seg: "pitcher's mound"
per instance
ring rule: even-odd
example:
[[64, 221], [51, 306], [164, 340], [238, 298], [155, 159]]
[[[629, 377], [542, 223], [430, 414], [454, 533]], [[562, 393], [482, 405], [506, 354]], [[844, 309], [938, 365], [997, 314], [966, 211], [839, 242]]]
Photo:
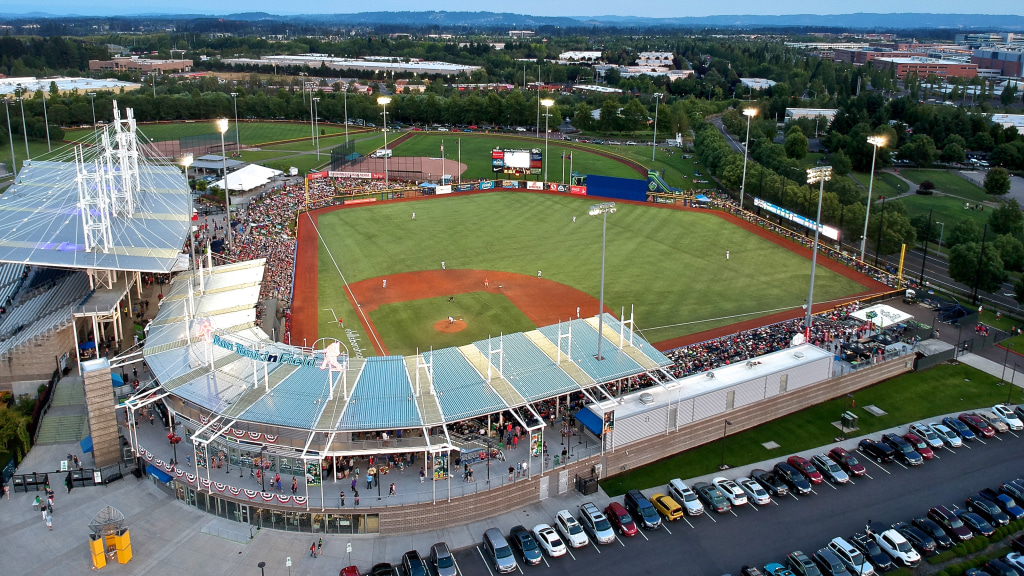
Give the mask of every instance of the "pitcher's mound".
[[446, 319], [436, 322], [433, 327], [437, 331], [443, 333], [450, 334], [459, 332], [465, 329], [467, 326], [466, 322], [462, 320], [455, 320], [452, 324]]

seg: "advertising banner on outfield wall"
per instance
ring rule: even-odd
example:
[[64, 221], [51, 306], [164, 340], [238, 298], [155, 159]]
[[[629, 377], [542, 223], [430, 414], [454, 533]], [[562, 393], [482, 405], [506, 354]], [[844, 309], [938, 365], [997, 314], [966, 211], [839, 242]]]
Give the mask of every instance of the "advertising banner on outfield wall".
[[376, 202], [377, 198], [369, 198], [351, 199], [343, 201], [345, 205], [354, 204], [359, 204]]
[[569, 187], [571, 194], [578, 195], [587, 195], [587, 191], [585, 186], [573, 185]]
[[511, 189], [516, 189], [520, 188], [520, 182], [515, 180], [504, 180], [500, 182], [502, 188]]
[[474, 184], [459, 184], [454, 187], [456, 192], [470, 191], [474, 189]]
[[532, 190], [544, 190], [544, 183], [535, 181], [529, 181], [525, 183], [527, 189]]
[[479, 184], [481, 190], [492, 189], [496, 186], [494, 181], [481, 181]]
[[[813, 231], [816, 225], [815, 221], [781, 207], [775, 205], [756, 197], [754, 197], [754, 206], [762, 208], [771, 213], [799, 224]], [[839, 240], [840, 233], [838, 229], [823, 224], [819, 226], [819, 232], [828, 238], [835, 240]]]
[[310, 180], [319, 179], [328, 177], [329, 173], [327, 172], [310, 172], [307, 177]]
[[452, 185], [442, 185], [444, 186], [438, 185], [440, 186], [436, 186], [435, 193], [439, 195], [442, 194], [450, 194], [452, 191]]
[[327, 174], [333, 178], [344, 178], [367, 179], [371, 179], [375, 176], [372, 173], [366, 172], [332, 171]]

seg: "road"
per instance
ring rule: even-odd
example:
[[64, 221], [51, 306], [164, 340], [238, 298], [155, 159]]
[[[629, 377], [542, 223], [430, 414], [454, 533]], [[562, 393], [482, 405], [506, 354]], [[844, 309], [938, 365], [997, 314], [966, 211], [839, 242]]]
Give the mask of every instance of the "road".
[[724, 137], [727, 143], [738, 153], [744, 153], [744, 145], [735, 139], [724, 126], [720, 117], [714, 117], [711, 121]]
[[[924, 514], [930, 507], [941, 504], [962, 504], [967, 496], [985, 487], [997, 488], [1001, 482], [1024, 475], [1020, 452], [1024, 444], [1020, 432], [1004, 434], [989, 440], [975, 442], [955, 451], [940, 450], [937, 459], [910, 470], [898, 463], [879, 465], [867, 461], [868, 475], [855, 480], [855, 484], [836, 487], [826, 482], [815, 487], [812, 495], [798, 497], [790, 496], [768, 506], [757, 508], [747, 505], [730, 514], [701, 516], [674, 522], [663, 528], [598, 548], [592, 544], [559, 558], [546, 558], [538, 567], [523, 567], [519, 557], [520, 574], [552, 575], [589, 574], [735, 574], [745, 564], [761, 566], [768, 562], [784, 560], [784, 555], [797, 549], [811, 554], [836, 536], [848, 537], [871, 520], [890, 524]], [[462, 576], [496, 576], [478, 546], [458, 551], [455, 556]], [[553, 523], [553, 519], [537, 518], [537, 522]], [[506, 534], [512, 526], [501, 526]]]

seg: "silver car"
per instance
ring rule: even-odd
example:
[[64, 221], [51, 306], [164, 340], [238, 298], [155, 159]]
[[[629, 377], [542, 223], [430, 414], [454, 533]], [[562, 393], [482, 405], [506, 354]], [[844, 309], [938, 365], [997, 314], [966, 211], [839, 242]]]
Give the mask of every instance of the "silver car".
[[429, 562], [432, 565], [437, 576], [458, 576], [453, 557], [446, 543], [440, 542], [432, 546], [430, 551]]

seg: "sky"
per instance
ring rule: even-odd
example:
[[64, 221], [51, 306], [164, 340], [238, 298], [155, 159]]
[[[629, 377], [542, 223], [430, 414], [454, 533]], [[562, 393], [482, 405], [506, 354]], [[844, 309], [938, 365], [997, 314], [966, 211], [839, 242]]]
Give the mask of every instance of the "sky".
[[975, 2], [956, 0], [862, 0], [856, 2], [828, 0], [789, 0], [785, 2], [758, 0], [731, 0], [725, 9], [720, 3], [696, 0], [564, 0], [557, 2], [546, 0], [519, 0], [511, 2], [489, 3], [476, 0], [389, 0], [385, 2], [361, 5], [356, 10], [353, 4], [318, 0], [290, 0], [284, 12], [280, 0], [221, 0], [215, 3], [204, 0], [178, 0], [171, 2], [152, 0], [137, 0], [128, 4], [123, 0], [37, 0], [29, 3], [0, 0], [0, 14], [18, 14], [35, 11], [57, 14], [98, 15], [152, 13], [172, 13], [227, 14], [235, 12], [267, 12], [273, 14], [287, 14], [345, 13], [369, 11], [421, 11], [426, 10], [507, 12], [539, 16], [581, 16], [626, 15], [653, 17], [703, 16], [729, 14], [748, 15], [877, 13], [923, 13], [1024, 14], [1024, 3], [1019, 0], [982, 0]]

